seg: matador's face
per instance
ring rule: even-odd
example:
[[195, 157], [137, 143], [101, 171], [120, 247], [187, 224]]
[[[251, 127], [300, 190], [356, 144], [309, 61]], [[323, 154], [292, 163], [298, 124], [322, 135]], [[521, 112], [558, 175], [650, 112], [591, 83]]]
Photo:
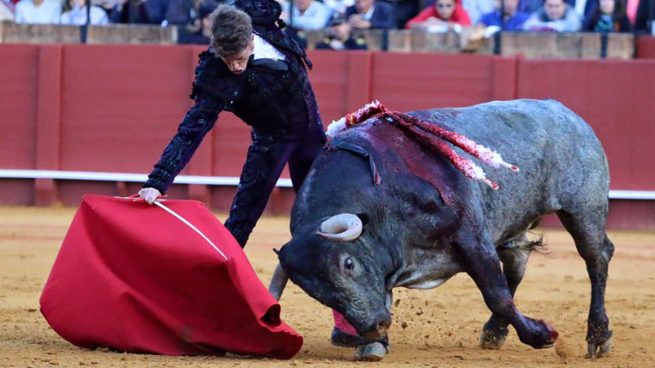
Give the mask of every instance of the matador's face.
[[246, 70], [249, 58], [253, 54], [254, 50], [254, 35], [249, 44], [245, 48], [240, 51], [230, 55], [226, 56], [220, 56], [221, 60], [225, 63], [229, 70], [234, 74], [242, 74]]

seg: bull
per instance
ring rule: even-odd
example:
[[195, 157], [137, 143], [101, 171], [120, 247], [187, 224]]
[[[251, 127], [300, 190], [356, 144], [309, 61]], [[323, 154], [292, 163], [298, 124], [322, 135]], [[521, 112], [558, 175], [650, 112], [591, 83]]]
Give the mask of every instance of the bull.
[[[604, 303], [608, 266], [614, 247], [605, 230], [608, 207], [609, 174], [607, 160], [601, 145], [591, 128], [577, 115], [555, 100], [517, 100], [506, 102], [491, 102], [470, 107], [423, 110], [404, 114], [359, 112], [360, 123], [335, 135], [316, 159], [297, 196], [291, 216], [292, 239], [278, 251], [279, 263], [269, 289], [279, 299], [288, 277], [314, 299], [342, 314], [366, 341], [357, 350], [361, 360], [379, 360], [389, 351], [384, 341], [391, 322], [391, 294], [394, 287], [427, 289], [437, 287], [457, 273], [466, 272], [477, 285], [492, 315], [482, 328], [480, 343], [483, 348], [500, 348], [508, 334], [508, 326], [512, 324], [521, 342], [538, 349], [553, 346], [559, 334], [546, 322], [523, 315], [514, 303], [513, 296], [524, 275], [527, 260], [534, 247], [525, 234], [544, 214], [555, 213], [574, 240], [578, 252], [585, 262], [591, 283], [591, 298], [586, 339], [588, 356], [594, 357], [609, 353], [612, 335]], [[483, 146], [492, 147], [521, 171], [498, 169], [482, 175], [482, 181], [471, 179], [469, 155], [446, 138], [434, 134], [433, 128], [467, 137]]]

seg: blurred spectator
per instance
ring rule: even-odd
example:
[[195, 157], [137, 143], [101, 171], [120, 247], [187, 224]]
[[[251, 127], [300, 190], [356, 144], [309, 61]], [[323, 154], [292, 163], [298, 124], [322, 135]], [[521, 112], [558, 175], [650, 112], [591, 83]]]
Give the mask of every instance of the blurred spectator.
[[61, 12], [61, 3], [56, 0], [21, 0], [16, 4], [15, 11], [15, 23], [25, 23], [32, 24], [36, 23], [41, 24], [59, 24]]
[[583, 22], [582, 30], [585, 31], [606, 33], [613, 32], [630, 32], [632, 29], [630, 22], [626, 14], [623, 0], [600, 0], [600, 5], [585, 18]]
[[214, 8], [212, 11], [208, 11], [210, 7], [202, 7], [200, 11], [200, 17], [202, 25], [202, 34], [204, 38], [202, 42], [203, 44], [206, 42], [210, 42], [211, 40], [212, 29], [211, 28], [216, 16], [215, 15]]
[[647, 33], [655, 35], [655, 27], [653, 27], [653, 21], [655, 18], [655, 0], [639, 0], [639, 4], [638, 4], [634, 26], [635, 31], [639, 33]]
[[153, 24], [158, 24], [164, 26], [166, 25], [166, 16], [169, 6], [170, 0], [145, 0], [145, 7], [149, 17], [149, 22]]
[[482, 15], [489, 13], [494, 11], [494, 5], [496, 1], [492, 0], [462, 0], [462, 6], [467, 13], [472, 24], [478, 24]]
[[293, 13], [289, 14], [290, 5], [286, 2], [283, 6], [283, 19], [289, 26], [298, 31], [309, 30], [319, 30], [325, 28], [331, 15], [331, 10], [322, 3], [315, 0], [292, 0], [294, 5], [292, 9]]
[[339, 13], [344, 14], [345, 12], [347, 7], [354, 5], [355, 1], [353, 0], [323, 0], [323, 4], [330, 9], [332, 14], [337, 13]]
[[543, 31], [572, 32], [579, 31], [581, 27], [581, 22], [580, 17], [573, 8], [562, 0], [544, 0], [543, 7], [531, 15], [524, 25], [524, 29], [530, 31]]
[[422, 11], [415, 17], [411, 19], [407, 22], [406, 28], [417, 28], [426, 30], [430, 32], [446, 32], [450, 30], [460, 31], [462, 26], [470, 26], [471, 23], [468, 15], [459, 2], [459, 0], [437, 0], [434, 5], [428, 7]]
[[464, 51], [473, 52], [479, 49], [483, 44], [483, 39], [492, 37], [497, 31], [522, 31], [524, 24], [530, 15], [518, 10], [519, 0], [496, 0], [496, 8], [494, 11], [484, 14], [468, 36], [468, 42], [464, 48]]
[[14, 20], [15, 16], [15, 5], [10, 1], [12, 0], [0, 0], [0, 21], [9, 20]]
[[345, 16], [352, 28], [359, 29], [391, 29], [395, 28], [395, 20], [392, 11], [392, 6], [386, 3], [376, 0], [355, 0], [355, 5], [351, 6], [346, 9]]
[[109, 18], [109, 16], [116, 5], [117, 5], [122, 1], [120, 0], [91, 0], [93, 5], [97, 6], [104, 10], [108, 15]]
[[219, 4], [213, 0], [169, 0], [169, 3], [165, 18], [167, 25], [191, 26], [190, 31], [195, 32], [201, 30], [200, 13], [202, 7], [205, 13], [211, 13]]
[[626, 14], [631, 24], [634, 25], [636, 21], [636, 16], [639, 3], [639, 0], [627, 0], [626, 5]]
[[361, 35], [351, 35], [351, 24], [346, 21], [346, 17], [340, 13], [333, 13], [329, 23], [328, 35], [320, 42], [315, 45], [315, 49], [330, 50], [367, 50], [366, 39]]
[[599, 0], [565, 0], [565, 2], [569, 4], [577, 12], [579, 16], [583, 19], [592, 13], [599, 5]]
[[[494, 0], [461, 0], [461, 5], [467, 13], [472, 24], [477, 24], [481, 16], [494, 10]], [[434, 5], [435, 0], [428, 0], [424, 2], [424, 6], [430, 5]]]
[[[65, 25], [82, 25], [86, 24], [87, 18], [87, 11], [86, 0], [65, 0], [63, 9], [64, 13], [60, 16], [60, 24]], [[107, 13], [100, 7], [92, 5], [90, 11], [90, 25], [105, 25], [109, 23]]]
[[[569, 5], [577, 11], [581, 18], [585, 16], [598, 5], [598, 0], [564, 0], [565, 3]], [[531, 14], [535, 12], [542, 7], [543, 0], [520, 0], [519, 5], [519, 11], [525, 12]]]
[[429, 4], [421, 0], [385, 0], [386, 2], [391, 4], [392, 6], [395, 22], [396, 22], [395, 27], [397, 29], [404, 29], [408, 21], [413, 18], [418, 14], [420, 9]]
[[[170, 22], [169, 24], [178, 24], [178, 43], [183, 44], [201, 44], [205, 45], [209, 44], [211, 32], [211, 22], [214, 18], [210, 16], [217, 7], [218, 3], [212, 0], [193, 0], [192, 6], [189, 10], [187, 19], [180, 17], [176, 18], [172, 18], [179, 23]], [[172, 0], [169, 10], [174, 8], [174, 4], [176, 0]]]
[[523, 13], [532, 14], [539, 10], [542, 6], [543, 0], [520, 0], [519, 3], [518, 10]]
[[113, 23], [138, 24], [144, 24], [151, 23], [149, 15], [144, 0], [120, 0], [114, 7], [110, 13], [110, 21]]
[[[565, 3], [569, 5], [577, 12], [581, 19], [588, 15], [593, 9], [598, 6], [598, 0], [564, 0]], [[543, 0], [520, 0], [519, 5], [519, 11], [525, 12], [531, 14], [535, 12], [541, 8]]]
[[[496, 30], [511, 31], [519, 31], [523, 30], [523, 25], [531, 15], [518, 10], [519, 0], [496, 0], [496, 8], [494, 11], [484, 14], [480, 19], [479, 24], [485, 27], [495, 27]], [[493, 33], [492, 29], [489, 33]], [[502, 19], [501, 16], [501, 11], [502, 13]]]

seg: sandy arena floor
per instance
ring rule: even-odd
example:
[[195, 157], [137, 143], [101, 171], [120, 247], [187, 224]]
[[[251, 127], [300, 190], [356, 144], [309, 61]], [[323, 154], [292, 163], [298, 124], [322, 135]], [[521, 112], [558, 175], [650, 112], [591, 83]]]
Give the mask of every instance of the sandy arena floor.
[[[288, 287], [281, 301], [284, 320], [305, 336], [305, 343], [300, 353], [290, 362], [234, 356], [220, 357], [171, 357], [137, 354], [123, 354], [100, 349], [92, 351], [78, 348], [60, 338], [48, 325], [39, 312], [38, 298], [75, 209], [67, 208], [38, 208], [0, 207], [0, 367], [76, 367], [80, 366], [103, 367], [339, 367], [365, 366], [388, 367], [522, 367], [635, 367], [655, 367], [655, 233], [622, 232], [609, 234], [616, 246], [615, 256], [611, 264], [606, 306], [614, 333], [614, 349], [610, 356], [594, 361], [584, 359], [586, 322], [590, 290], [584, 265], [567, 234], [560, 231], [546, 231], [544, 236], [551, 254], [532, 254], [526, 277], [518, 291], [516, 303], [525, 314], [549, 321], [560, 333], [559, 356], [555, 349], [535, 350], [520, 343], [512, 329], [503, 349], [496, 351], [481, 350], [477, 343], [480, 331], [489, 314], [477, 289], [467, 275], [461, 274], [437, 289], [426, 291], [397, 289], [394, 296], [400, 301], [394, 309], [394, 322], [390, 331], [393, 352], [380, 363], [352, 362], [353, 350], [332, 347], [328, 339], [331, 329], [331, 312], [310, 298], [294, 285]], [[278, 247], [288, 239], [288, 218], [264, 218], [252, 237], [246, 252], [266, 285], [276, 264], [271, 247]]]

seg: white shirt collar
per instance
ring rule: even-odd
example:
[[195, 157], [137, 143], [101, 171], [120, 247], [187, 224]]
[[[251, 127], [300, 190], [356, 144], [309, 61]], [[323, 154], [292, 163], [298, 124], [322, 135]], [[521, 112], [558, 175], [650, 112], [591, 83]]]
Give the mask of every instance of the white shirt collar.
[[284, 54], [267, 41], [258, 35], [253, 32], [254, 38], [254, 50], [253, 54], [254, 59], [260, 59], [265, 58], [283, 60], [287, 60]]

